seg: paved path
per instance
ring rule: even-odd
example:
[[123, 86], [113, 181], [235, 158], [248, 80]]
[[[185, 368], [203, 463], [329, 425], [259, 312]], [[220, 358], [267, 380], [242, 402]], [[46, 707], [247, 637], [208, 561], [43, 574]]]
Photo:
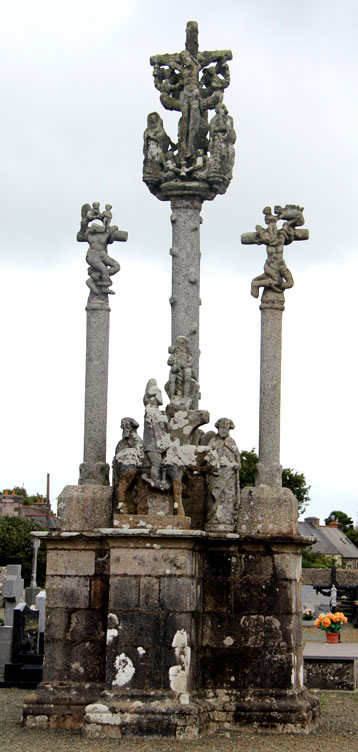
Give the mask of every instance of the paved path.
[[325, 642], [307, 641], [304, 648], [304, 658], [318, 658], [327, 659], [331, 658], [344, 659], [358, 659], [358, 643], [340, 643], [331, 645]]

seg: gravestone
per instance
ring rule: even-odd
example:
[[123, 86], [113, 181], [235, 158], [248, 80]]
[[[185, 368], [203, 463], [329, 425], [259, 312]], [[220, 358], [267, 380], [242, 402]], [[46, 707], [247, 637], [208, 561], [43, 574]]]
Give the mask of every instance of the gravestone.
[[0, 673], [3, 673], [4, 665], [10, 661], [11, 656], [13, 633], [13, 627], [14, 609], [23, 597], [24, 587], [24, 582], [21, 576], [21, 565], [7, 565], [6, 572], [3, 582], [2, 591], [2, 596], [4, 607], [4, 626], [0, 626]]
[[39, 611], [33, 607], [28, 607], [26, 603], [19, 603], [14, 610], [14, 614], [11, 662], [5, 664], [4, 669], [4, 679], [0, 686], [7, 687], [17, 687], [27, 689], [31, 689], [36, 688], [42, 678], [42, 667], [43, 655], [39, 654], [38, 649], [39, 617]]
[[310, 541], [297, 534], [297, 500], [282, 487], [279, 453], [281, 325], [284, 289], [292, 287], [293, 279], [283, 259], [283, 246], [308, 235], [297, 226], [302, 224], [302, 208], [291, 205], [264, 210], [268, 229], [258, 227], [242, 242], [266, 245], [268, 257], [263, 274], [251, 282], [254, 297], [263, 285], [262, 310], [260, 412], [260, 453], [256, 487], [239, 493], [240, 452], [230, 433], [235, 427], [232, 418], [215, 416], [215, 430], [203, 430], [210, 418], [208, 410], [199, 408], [200, 211], [203, 203], [225, 193], [233, 175], [235, 134], [233, 121], [222, 98], [230, 80], [231, 50], [199, 51], [197, 23], [187, 23], [185, 51], [154, 55], [150, 60], [162, 106], [180, 113], [176, 143], [167, 135], [160, 114], [150, 112], [144, 134], [143, 180], [155, 198], [171, 204], [172, 248], [171, 340], [168, 359], [167, 406], [163, 408], [163, 389], [149, 373], [143, 383], [144, 431], [140, 437], [137, 417], [123, 416], [113, 461], [113, 489], [109, 485], [106, 445], [109, 295], [119, 264], [108, 255], [107, 243], [127, 237], [113, 225], [110, 205], [102, 212], [98, 202], [83, 205], [78, 240], [87, 242], [88, 284], [84, 454], [78, 486], [67, 486], [59, 499], [59, 530], [36, 534], [47, 542], [47, 593], [44, 680], [24, 707], [24, 722], [30, 726], [81, 728], [87, 736], [162, 735], [185, 739], [245, 725], [277, 732], [309, 732], [319, 724], [319, 704], [303, 687], [302, 630], [300, 588], [302, 548]]
[[19, 603], [23, 596], [24, 586], [24, 582], [21, 576], [21, 565], [14, 564], [7, 566], [7, 573], [3, 585], [4, 618], [4, 624], [11, 627], [13, 624], [13, 613], [16, 606]]

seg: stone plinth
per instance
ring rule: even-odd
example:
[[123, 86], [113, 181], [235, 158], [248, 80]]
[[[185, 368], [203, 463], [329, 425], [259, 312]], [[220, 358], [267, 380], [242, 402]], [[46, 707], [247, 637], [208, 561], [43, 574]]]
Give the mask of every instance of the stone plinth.
[[94, 485], [66, 486], [58, 498], [58, 526], [63, 531], [76, 531], [93, 530], [100, 527], [112, 527], [112, 489], [108, 486]]
[[25, 705], [24, 720], [30, 726], [40, 725], [82, 728], [88, 736], [165, 735], [187, 739], [218, 730], [239, 728], [241, 724], [250, 724], [259, 730], [308, 732], [319, 724], [319, 702], [308, 695], [303, 686], [302, 634], [300, 588], [301, 550], [307, 541], [299, 536], [245, 536], [176, 529], [157, 531], [136, 529], [104, 529], [89, 533], [56, 533], [48, 536], [48, 565], [44, 681]]
[[115, 513], [114, 515], [113, 524], [115, 528], [122, 529], [134, 528], [141, 529], [147, 529], [155, 532], [162, 529], [184, 529], [189, 530], [191, 521], [190, 518], [183, 515], [164, 515], [160, 513], [156, 514], [138, 515], [123, 514]]
[[298, 535], [298, 517], [297, 500], [290, 489], [277, 486], [255, 486], [242, 489], [240, 496], [240, 503], [238, 515], [238, 529], [242, 535]]

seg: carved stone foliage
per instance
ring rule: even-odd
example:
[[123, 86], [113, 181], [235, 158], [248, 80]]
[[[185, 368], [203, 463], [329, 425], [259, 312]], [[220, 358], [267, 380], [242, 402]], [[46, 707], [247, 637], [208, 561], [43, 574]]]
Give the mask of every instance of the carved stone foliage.
[[[283, 258], [283, 247], [297, 240], [306, 240], [309, 236], [309, 230], [296, 228], [304, 224], [303, 207], [287, 203], [286, 207], [275, 206], [273, 214], [271, 207], [265, 207], [263, 211], [266, 227], [256, 224], [256, 231], [252, 233], [244, 233], [241, 237], [241, 243], [246, 244], [266, 245], [267, 257], [264, 267], [264, 273], [254, 278], [251, 284], [251, 293], [254, 297], [258, 298], [260, 287], [280, 294], [286, 289], [293, 287], [294, 281], [292, 275]], [[279, 221], [283, 221], [281, 227], [277, 226]]]
[[177, 408], [190, 409], [199, 397], [199, 385], [193, 367], [193, 360], [190, 349], [188, 339], [184, 336], [178, 336], [175, 341], [175, 345], [169, 347], [169, 355], [168, 364], [170, 367], [169, 379], [165, 386], [165, 390], [170, 400], [170, 404]]
[[[230, 82], [228, 60], [232, 59], [231, 50], [221, 50], [198, 52], [198, 28], [196, 22], [188, 22], [186, 32], [186, 49], [178, 53], [154, 55], [149, 59], [153, 69], [154, 84], [160, 93], [160, 100], [165, 109], [181, 112], [178, 127], [177, 143], [173, 143], [164, 130], [162, 120], [158, 113], [152, 113], [148, 116], [147, 127], [144, 133], [144, 152], [143, 179], [151, 191], [161, 199], [168, 199], [175, 195], [192, 194], [212, 199], [218, 193], [224, 193], [231, 179], [235, 155], [233, 145], [236, 139], [233, 122], [223, 102], [223, 92]], [[209, 124], [208, 110], [215, 110], [215, 114]]]
[[88, 303], [107, 303], [109, 294], [114, 294], [114, 291], [110, 289], [113, 283], [111, 277], [121, 269], [118, 262], [107, 254], [107, 246], [115, 241], [126, 242], [129, 234], [125, 231], [120, 231], [116, 225], [111, 226], [112, 215], [110, 203], [105, 205], [105, 210], [101, 212], [99, 203], [95, 201], [92, 205], [84, 204], [81, 210], [81, 223], [77, 238], [77, 242], [87, 242], [89, 246], [86, 256], [86, 260], [88, 264], [88, 277], [86, 283], [90, 290]]

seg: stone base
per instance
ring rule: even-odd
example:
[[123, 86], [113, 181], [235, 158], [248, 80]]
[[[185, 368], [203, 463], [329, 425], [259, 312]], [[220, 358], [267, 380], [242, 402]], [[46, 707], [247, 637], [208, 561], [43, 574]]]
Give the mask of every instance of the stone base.
[[91, 738], [105, 737], [116, 738], [135, 736], [146, 736], [150, 735], [172, 737], [182, 740], [192, 740], [205, 735], [213, 733], [217, 730], [217, 725], [211, 721], [210, 712], [210, 703], [203, 700], [194, 699], [187, 693], [181, 695], [176, 699], [165, 693], [153, 693], [146, 695], [140, 693], [136, 696], [131, 695], [118, 698], [112, 697], [110, 693], [104, 692], [97, 703], [87, 706], [84, 719], [85, 723], [83, 730], [84, 735]]
[[154, 531], [164, 529], [178, 529], [189, 530], [191, 525], [191, 521], [190, 517], [179, 515], [148, 514], [144, 515], [134, 515], [115, 513], [114, 516], [113, 527], [120, 529], [146, 529]]
[[29, 728], [65, 728], [78, 729], [83, 727], [84, 721], [85, 709], [88, 704], [95, 701], [103, 689], [103, 685], [92, 683], [50, 682], [42, 682], [34, 693], [27, 696], [23, 709], [22, 724]]
[[42, 533], [48, 546], [44, 679], [33, 698], [28, 698], [24, 712], [24, 722], [29, 726], [84, 728], [87, 736], [162, 735], [185, 739], [229, 728], [236, 730], [245, 725], [262, 731], [307, 733], [319, 724], [319, 712], [316, 698], [310, 698], [303, 686], [302, 613], [300, 593], [301, 551], [308, 541], [300, 536], [239, 535], [179, 529], [137, 529], [110, 528], [87, 532]]
[[112, 526], [112, 488], [108, 486], [91, 484], [74, 486], [70, 485], [66, 486], [58, 498], [58, 528], [62, 531], [89, 531], [103, 527], [107, 528]]
[[237, 530], [239, 534], [246, 535], [298, 535], [298, 511], [297, 500], [290, 489], [279, 486], [262, 486], [247, 487], [241, 491]]
[[237, 731], [250, 728], [258, 733], [284, 733], [307, 734], [319, 727], [320, 723], [320, 706], [318, 698], [310, 695], [304, 686], [303, 688], [282, 690], [276, 689], [253, 689], [238, 691], [222, 691], [205, 693], [205, 699], [209, 699], [212, 706], [210, 717], [214, 723], [218, 724], [219, 729]]

